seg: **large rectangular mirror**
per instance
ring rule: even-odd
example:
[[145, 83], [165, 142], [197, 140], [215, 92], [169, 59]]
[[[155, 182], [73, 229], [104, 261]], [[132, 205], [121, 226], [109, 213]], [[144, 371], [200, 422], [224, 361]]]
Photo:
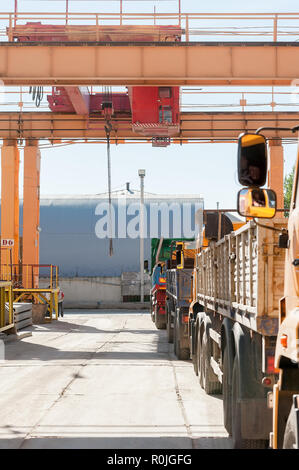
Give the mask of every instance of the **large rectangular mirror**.
[[244, 186], [255, 186], [259, 187], [264, 185], [266, 183], [267, 175], [267, 153], [266, 140], [264, 136], [257, 134], [243, 134], [239, 136], [238, 143], [238, 175], [239, 183]]

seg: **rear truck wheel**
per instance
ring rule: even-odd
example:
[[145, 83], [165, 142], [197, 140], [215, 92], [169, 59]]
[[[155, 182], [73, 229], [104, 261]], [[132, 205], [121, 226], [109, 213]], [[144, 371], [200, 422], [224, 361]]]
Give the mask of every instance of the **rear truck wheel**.
[[212, 395], [221, 394], [222, 390], [222, 385], [219, 381], [212, 368], [210, 362], [211, 357], [209, 348], [208, 341], [207, 333], [205, 332], [203, 336], [201, 350], [201, 355], [200, 368], [202, 387], [208, 395]]
[[232, 421], [231, 398], [231, 392], [229, 372], [228, 346], [225, 346], [223, 356], [223, 380], [222, 384], [223, 396], [223, 405], [224, 425], [230, 437], [232, 434]]
[[150, 298], [150, 309], [151, 319], [154, 324], [155, 322], [155, 311], [154, 309], [152, 295]]
[[156, 307], [155, 316], [155, 324], [158, 330], [159, 329], [166, 329], [166, 324], [165, 313], [161, 314], [156, 310], [158, 310]]
[[201, 370], [202, 364], [203, 357], [202, 359], [201, 348], [202, 344], [201, 343], [201, 335], [200, 328], [198, 328], [197, 340], [196, 349], [197, 364], [198, 376], [199, 383], [201, 387], [202, 389], [203, 387], [202, 374]]
[[181, 323], [181, 314], [179, 310], [176, 312], [175, 321], [175, 353], [178, 359], [181, 360], [186, 360], [190, 358], [190, 353], [189, 348], [182, 346], [183, 326]]
[[299, 449], [299, 409], [294, 406], [296, 405], [293, 404], [287, 421], [284, 436], [283, 445], [283, 449]]
[[[231, 395], [232, 403], [232, 433], [233, 449], [264, 449], [268, 447], [268, 441], [264, 440], [251, 439], [247, 439], [242, 437], [241, 413], [240, 390], [240, 384], [239, 367], [238, 363], [237, 356], [235, 356], [233, 365], [232, 378], [232, 397]], [[243, 418], [247, 419], [246, 418], [243, 414]]]
[[172, 344], [174, 340], [174, 330], [172, 325], [171, 324], [171, 312], [170, 312], [168, 307], [166, 307], [166, 320], [167, 326], [166, 324], [168, 342]]
[[198, 359], [197, 342], [197, 330], [195, 325], [193, 332], [192, 331], [192, 335], [194, 334], [196, 337], [194, 342], [193, 337], [190, 338], [190, 341], [193, 341], [194, 346], [194, 350], [192, 358], [193, 366], [196, 377], [199, 373], [198, 363]]
[[177, 357], [177, 341], [176, 337], [177, 333], [176, 328], [176, 317], [174, 317], [174, 321], [173, 336], [174, 353]]

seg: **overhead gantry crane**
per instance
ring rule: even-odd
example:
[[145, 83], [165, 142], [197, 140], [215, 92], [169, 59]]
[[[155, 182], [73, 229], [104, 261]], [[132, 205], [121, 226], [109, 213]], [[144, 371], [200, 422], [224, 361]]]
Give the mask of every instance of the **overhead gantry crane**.
[[[18, 181], [19, 175], [19, 158], [18, 141], [25, 140], [24, 167], [23, 264], [39, 264], [39, 201], [40, 151], [38, 145], [39, 139], [48, 139], [53, 143], [63, 139], [81, 140], [105, 139], [105, 118], [102, 112], [103, 95], [91, 93], [86, 89], [86, 85], [127, 85], [128, 94], [114, 94], [111, 103], [114, 113], [112, 121], [111, 142], [137, 141], [163, 138], [178, 144], [203, 139], [229, 141], [235, 140], [242, 130], [249, 130], [266, 125], [273, 127], [294, 127], [298, 122], [298, 113], [179, 113], [179, 86], [184, 85], [290, 85], [299, 75], [299, 44], [295, 42], [189, 42], [189, 14], [185, 19], [186, 27], [182, 29], [181, 14], [179, 24], [174, 26], [133, 26], [123, 25], [106, 27], [99, 23], [99, 15], [95, 16], [96, 24], [92, 26], [81, 26], [45, 24], [36, 21], [17, 25], [17, 14], [10, 16], [7, 30], [8, 42], [0, 42], [0, 75], [5, 85], [50, 85], [54, 87], [48, 101], [52, 113], [0, 113], [0, 137], [4, 142], [2, 149], [2, 202], [1, 215], [2, 239], [14, 239], [13, 260], [16, 265], [19, 261], [18, 225], [19, 207]], [[278, 207], [283, 208], [283, 150], [280, 139], [293, 137], [290, 132], [275, 130], [269, 133], [271, 166], [270, 186], [278, 192]], [[274, 39], [277, 38], [277, 26], [274, 22]], [[147, 110], [141, 105], [147, 103]], [[186, 41], [181, 41], [184, 34]]]

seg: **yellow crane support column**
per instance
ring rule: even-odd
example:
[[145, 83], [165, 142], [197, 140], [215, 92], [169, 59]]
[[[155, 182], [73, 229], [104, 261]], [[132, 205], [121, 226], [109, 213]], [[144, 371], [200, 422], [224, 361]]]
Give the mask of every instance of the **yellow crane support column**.
[[[284, 168], [283, 147], [280, 139], [278, 140], [269, 140], [270, 167], [268, 177], [268, 186], [276, 192], [277, 196], [277, 209], [284, 209], [284, 193], [283, 189], [284, 177]], [[283, 217], [283, 212], [276, 215], [279, 217]]]
[[2, 269], [2, 276], [6, 277], [11, 271], [10, 264], [19, 265], [19, 150], [17, 146], [17, 142], [13, 140], [4, 140], [1, 152], [1, 238], [3, 246], [10, 246], [12, 250], [1, 250], [1, 264], [7, 266], [7, 268]]
[[23, 200], [23, 254], [22, 258], [23, 268], [23, 287], [28, 288], [38, 288], [39, 284], [39, 275], [38, 266], [34, 267], [28, 267], [27, 265], [39, 265], [39, 225], [40, 203], [40, 161], [41, 157], [38, 142], [28, 140], [24, 149], [24, 177]]

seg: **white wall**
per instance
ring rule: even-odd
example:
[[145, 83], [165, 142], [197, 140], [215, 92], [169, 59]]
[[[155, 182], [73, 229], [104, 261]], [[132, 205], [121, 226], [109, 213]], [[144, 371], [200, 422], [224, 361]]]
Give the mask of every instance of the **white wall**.
[[64, 304], [66, 308], [71, 304], [93, 304], [96, 306], [101, 303], [116, 303], [121, 302], [121, 282], [120, 277], [77, 277], [73, 278], [60, 278], [60, 287], [64, 294]]

